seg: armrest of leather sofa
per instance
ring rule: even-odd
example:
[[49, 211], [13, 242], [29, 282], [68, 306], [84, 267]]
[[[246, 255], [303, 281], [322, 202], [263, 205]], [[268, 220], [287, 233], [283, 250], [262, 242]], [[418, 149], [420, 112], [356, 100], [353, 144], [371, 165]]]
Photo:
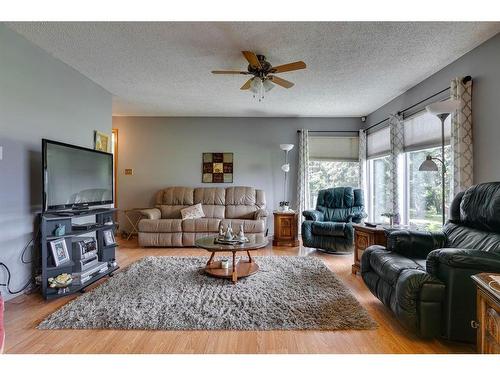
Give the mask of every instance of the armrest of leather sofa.
[[442, 248], [430, 252], [427, 258], [426, 265], [427, 272], [433, 275], [437, 275], [440, 264], [443, 264], [453, 268], [472, 269], [483, 272], [500, 272], [500, 255], [485, 251], [470, 249], [448, 248]]
[[441, 248], [445, 245], [446, 237], [443, 232], [427, 232], [419, 231], [397, 230], [398, 231], [393, 231], [388, 235], [387, 242], [387, 249], [390, 251], [396, 252], [404, 256], [411, 258], [418, 258], [425, 259], [430, 252], [435, 249]]
[[268, 212], [264, 209], [258, 209], [254, 214], [254, 220], [258, 220], [266, 218], [268, 216]]
[[303, 211], [302, 214], [305, 218], [306, 220], [319, 221], [323, 221], [324, 219], [324, 214], [321, 212], [317, 210], [305, 210], [307, 211]]
[[153, 220], [162, 218], [161, 217], [161, 213], [160, 209], [156, 208], [152, 208], [148, 209], [144, 209], [139, 211], [140, 213], [148, 219], [152, 219]]

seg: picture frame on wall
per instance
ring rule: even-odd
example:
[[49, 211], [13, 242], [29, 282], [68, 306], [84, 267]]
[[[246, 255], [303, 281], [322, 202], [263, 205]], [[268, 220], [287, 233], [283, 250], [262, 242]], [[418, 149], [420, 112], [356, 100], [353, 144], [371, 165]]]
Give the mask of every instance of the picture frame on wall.
[[233, 183], [233, 172], [234, 160], [233, 153], [225, 152], [218, 152], [214, 153], [202, 153], [202, 183]]
[[109, 152], [110, 146], [110, 136], [104, 133], [100, 132], [96, 130], [95, 132], [94, 130], [94, 149], [99, 151], [108, 152]]
[[104, 245], [107, 246], [115, 245], [116, 243], [116, 241], [112, 230], [110, 229], [106, 230], [104, 230], [103, 233]]
[[61, 239], [54, 240], [49, 242], [55, 266], [59, 266], [70, 261], [70, 258], [65, 239], [63, 238], [59, 238]]

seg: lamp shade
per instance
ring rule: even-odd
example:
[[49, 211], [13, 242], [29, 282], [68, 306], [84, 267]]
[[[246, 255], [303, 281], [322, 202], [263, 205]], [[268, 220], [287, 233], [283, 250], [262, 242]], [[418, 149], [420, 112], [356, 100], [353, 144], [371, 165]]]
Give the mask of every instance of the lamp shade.
[[263, 81], [263, 86], [266, 92], [270, 91], [272, 88], [273, 90], [274, 84], [267, 79]]
[[256, 77], [254, 77], [251, 82], [250, 87], [250, 91], [254, 93], [259, 93], [263, 85], [262, 81], [260, 78]]
[[458, 109], [460, 102], [459, 100], [450, 99], [448, 100], [433, 103], [427, 106], [426, 105], [426, 110], [430, 113], [434, 115], [438, 115], [451, 113]]
[[294, 148], [294, 144], [280, 144], [280, 149], [284, 151], [288, 151], [287, 152], [293, 149]]
[[429, 155], [425, 158], [427, 159], [423, 161], [419, 168], [419, 171], [438, 171], [438, 167], [436, 163], [433, 161], [431, 156]]

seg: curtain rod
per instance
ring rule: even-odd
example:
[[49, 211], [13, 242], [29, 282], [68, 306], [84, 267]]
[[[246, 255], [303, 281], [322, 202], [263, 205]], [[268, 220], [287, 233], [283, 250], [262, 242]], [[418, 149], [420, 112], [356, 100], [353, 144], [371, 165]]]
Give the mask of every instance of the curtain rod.
[[[316, 131], [312, 130], [309, 130], [309, 133], [358, 133], [358, 130], [333, 130], [329, 131], [323, 130]], [[300, 133], [301, 131], [302, 130], [297, 130], [297, 133]]]
[[[441, 94], [450, 89], [450, 87], [448, 87], [444, 89], [422, 100], [417, 103], [397, 112], [398, 116], [409, 110], [430, 99], [440, 94]], [[375, 124], [368, 127], [368, 128], [364, 129], [365, 132], [370, 129], [384, 122], [389, 120], [389, 117], [382, 120]], [[472, 78], [471, 76], [467, 76], [462, 79], [462, 83], [466, 83], [473, 79]]]

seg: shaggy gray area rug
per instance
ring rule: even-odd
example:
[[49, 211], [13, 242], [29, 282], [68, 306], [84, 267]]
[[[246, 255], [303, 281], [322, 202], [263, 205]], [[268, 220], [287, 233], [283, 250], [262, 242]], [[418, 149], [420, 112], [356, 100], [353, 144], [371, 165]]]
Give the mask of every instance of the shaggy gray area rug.
[[122, 272], [118, 273], [107, 282], [67, 304], [44, 320], [37, 328], [44, 329], [135, 329], [158, 330], [307, 330], [369, 329], [376, 327], [376, 323], [348, 290], [320, 260], [312, 257], [274, 256], [254, 257], [261, 271], [234, 284], [228, 280], [209, 277], [203, 271], [207, 257], [196, 257], [148, 256], [132, 264]]

